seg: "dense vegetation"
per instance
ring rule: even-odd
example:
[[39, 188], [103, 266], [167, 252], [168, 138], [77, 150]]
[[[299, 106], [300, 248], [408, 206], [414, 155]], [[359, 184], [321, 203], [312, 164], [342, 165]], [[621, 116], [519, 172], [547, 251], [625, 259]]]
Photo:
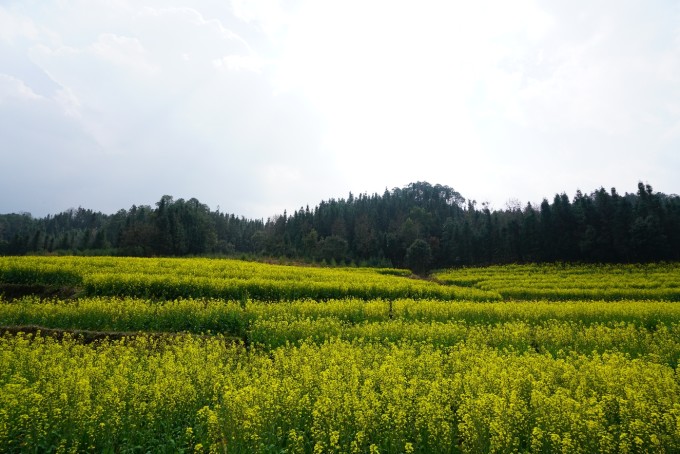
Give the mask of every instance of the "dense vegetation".
[[434, 268], [468, 265], [565, 261], [620, 263], [680, 260], [680, 197], [653, 192], [651, 186], [640, 183], [636, 193], [621, 195], [614, 189], [607, 191], [601, 188], [589, 194], [578, 192], [572, 200], [566, 194], [556, 195], [552, 201], [545, 200], [538, 206], [515, 206], [493, 211], [464, 198], [450, 187], [425, 183], [416, 183], [381, 194], [350, 196], [346, 199], [323, 201], [315, 209], [304, 208], [262, 221], [242, 218], [210, 209], [195, 199], [186, 200], [163, 196], [155, 207], [137, 206], [109, 215], [81, 208], [39, 219], [23, 214], [0, 215], [0, 254], [17, 255], [32, 253], [100, 254], [136, 256], [247, 255], [293, 258], [319, 262], [407, 267], [420, 274]]
[[[404, 270], [291, 267], [225, 260], [58, 257], [0, 257], [0, 288], [75, 287], [78, 291], [73, 298], [0, 297], [0, 452], [219, 452], [360, 453], [613, 452], [680, 452], [680, 305], [668, 300], [680, 297], [680, 265], [672, 263], [637, 265], [520, 265], [442, 270], [436, 274], [437, 283], [415, 280]], [[346, 296], [326, 300], [310, 297], [317, 283], [342, 283]], [[207, 298], [206, 289], [238, 288], [238, 280], [249, 284], [253, 294], [237, 294], [237, 298]], [[169, 288], [185, 292], [183, 299], [149, 291], [160, 278]], [[371, 282], [378, 297], [366, 299], [351, 296]], [[412, 293], [421, 284], [429, 293]], [[577, 289], [595, 296], [587, 300]], [[304, 293], [295, 299], [291, 288]]]
[[173, 258], [155, 259], [107, 257], [0, 257], [0, 284], [24, 286], [34, 284], [56, 287], [64, 286], [77, 288], [80, 294], [91, 296], [136, 296], [158, 299], [187, 298], [254, 299], [264, 301], [287, 301], [303, 298], [322, 300], [351, 297], [364, 299], [387, 298], [416, 298], [486, 300], [501, 299], [497, 293], [470, 287], [451, 285], [443, 286], [431, 281], [401, 278], [411, 273], [406, 270], [371, 268], [344, 268], [302, 267], [275, 265], [226, 259], [185, 259]]

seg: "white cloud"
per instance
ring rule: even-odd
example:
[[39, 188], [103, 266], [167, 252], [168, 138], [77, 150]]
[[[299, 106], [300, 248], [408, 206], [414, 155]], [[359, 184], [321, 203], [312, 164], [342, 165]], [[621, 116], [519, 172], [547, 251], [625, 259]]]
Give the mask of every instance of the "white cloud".
[[[318, 135], [317, 121], [307, 106], [292, 95], [275, 96], [265, 74], [265, 63], [243, 38], [223, 25], [221, 19], [207, 17], [194, 8], [134, 7], [125, 2], [105, 5], [99, 20], [68, 5], [54, 6], [51, 17], [35, 18], [60, 39], [38, 40], [31, 44], [30, 58], [59, 87], [40, 106], [22, 105], [22, 122], [32, 118], [33, 130], [11, 135], [15, 150], [30, 147], [36, 155], [51, 153], [55, 161], [68, 163], [73, 168], [48, 177], [50, 166], [36, 169], [36, 190], [41, 190], [55, 211], [66, 207], [55, 199], [67, 194], [74, 200], [65, 206], [84, 205], [111, 211], [134, 203], [153, 202], [164, 193], [198, 198], [213, 206], [248, 216], [262, 216], [253, 207], [285, 208], [290, 171], [260, 187], [278, 169], [296, 169], [302, 186], [309, 184], [305, 180], [324, 159], [316, 155]], [[87, 16], [101, 27], [88, 26], [92, 32], [74, 38], [64, 25], [68, 20]], [[0, 91], [30, 95], [31, 89], [18, 79], [6, 77], [0, 80]], [[68, 137], [54, 137], [52, 125], [68, 124]], [[76, 190], [90, 186], [109, 188], [107, 197], [98, 190]], [[36, 134], [51, 138], [50, 143], [32, 139]], [[71, 137], [83, 142], [71, 152]], [[38, 113], [48, 103], [50, 116]], [[104, 198], [110, 201], [103, 207], [98, 201]], [[274, 196], [261, 192], [271, 187]], [[24, 210], [36, 204], [25, 201]], [[23, 166], [20, 154], [15, 165]]]
[[282, 32], [290, 18], [284, 7], [279, 0], [232, 0], [231, 5], [234, 15], [244, 22], [256, 25], [268, 35], [270, 39], [276, 40]]
[[0, 73], [0, 103], [8, 99], [17, 98], [31, 100], [36, 100], [42, 98], [35, 93], [22, 81], [9, 75]]
[[20, 39], [34, 39], [38, 37], [39, 32], [36, 26], [30, 19], [14, 13], [2, 6], [0, 6], [0, 41], [4, 41], [8, 43], [14, 43]]
[[124, 36], [120, 36], [110, 33], [106, 33], [99, 36], [98, 41], [91, 45], [89, 49], [94, 55], [125, 71], [131, 71], [136, 75], [151, 76], [158, 72], [159, 68], [149, 62], [146, 51], [138, 39]]
[[247, 71], [260, 72], [266, 64], [264, 60], [256, 56], [229, 55], [213, 61], [214, 66], [219, 69], [225, 69], [230, 71], [247, 70]]
[[[144, 154], [146, 150], [129, 151], [135, 144], [135, 139], [148, 134], [153, 136], [170, 127], [166, 122], [176, 111], [185, 107], [198, 90], [212, 89], [214, 96], [227, 95], [229, 75], [221, 75], [215, 71], [212, 61], [232, 57], [234, 52], [249, 52], [248, 46], [236, 35], [228, 31], [216, 20], [206, 20], [197, 11], [187, 8], [153, 9], [146, 7], [134, 15], [132, 20], [122, 24], [129, 36], [107, 33], [100, 34], [94, 42], [79, 49], [65, 46], [54, 49], [37, 45], [30, 55], [69, 95], [71, 109], [78, 109], [84, 128], [106, 149], [115, 153]], [[221, 105], [214, 103], [200, 106], [202, 110], [189, 113], [198, 119], [218, 116]], [[170, 133], [192, 133], [179, 128]], [[162, 134], [157, 141], [164, 142], [165, 138]]]
[[[112, 210], [135, 203], [152, 203], [162, 194], [195, 198], [238, 214], [260, 217], [353, 192], [378, 191], [420, 180], [451, 185], [465, 196], [502, 205], [510, 196], [533, 201], [557, 192], [617, 185], [624, 191], [642, 178], [673, 193], [671, 181], [680, 139], [680, 23], [677, 4], [654, 8], [642, 2], [560, 3], [527, 0], [466, 2], [421, 1], [234, 0], [230, 1], [95, 0], [28, 2], [9, 0], [0, 11], [0, 109], [14, 150], [30, 150], [34, 160], [51, 164], [36, 171], [35, 187], [43, 194], [69, 194], [74, 204]], [[18, 154], [12, 157], [17, 174], [32, 166]], [[30, 209], [36, 196], [29, 197], [20, 209]], [[102, 189], [82, 192], [86, 184]]]
[[519, 120], [524, 114], [517, 92], [522, 81], [520, 72], [513, 67], [509, 73], [502, 67], [510, 57], [519, 59], [525, 34], [537, 40], [549, 30], [552, 19], [530, 2], [510, 5], [503, 2], [459, 3], [429, 1], [416, 4], [404, 2], [316, 2], [305, 2], [300, 14], [290, 25], [286, 47], [277, 74], [280, 87], [302, 90], [326, 119], [326, 147], [336, 158], [337, 167], [354, 187], [373, 181], [368, 190], [379, 190], [419, 179], [425, 179], [454, 184], [461, 175], [473, 168], [482, 169], [492, 161], [481, 147], [480, 135], [485, 133], [475, 121], [475, 114], [485, 109], [475, 104], [480, 89], [489, 108]]

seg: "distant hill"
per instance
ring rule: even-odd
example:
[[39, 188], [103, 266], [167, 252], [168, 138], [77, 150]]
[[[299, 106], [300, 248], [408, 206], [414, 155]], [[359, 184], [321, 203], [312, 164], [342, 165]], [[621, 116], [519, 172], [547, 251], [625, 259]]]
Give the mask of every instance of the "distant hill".
[[500, 263], [569, 261], [594, 262], [643, 262], [680, 259], [680, 197], [654, 192], [651, 186], [639, 183], [636, 193], [620, 195], [616, 190], [600, 188], [587, 195], [578, 191], [572, 200], [565, 194], [556, 194], [551, 202], [546, 199], [539, 205], [493, 210], [467, 199], [450, 187], [419, 182], [379, 194], [351, 194], [345, 199], [330, 199], [313, 208], [302, 208], [290, 214], [286, 212], [265, 222], [214, 211], [194, 198], [187, 200], [164, 196], [154, 206], [133, 206], [111, 215], [80, 208], [36, 219], [29, 214], [0, 214], [0, 255], [10, 255], [63, 253], [145, 256], [223, 255], [234, 256], [279, 257], [332, 264], [354, 264], [406, 267], [420, 273], [432, 268]]

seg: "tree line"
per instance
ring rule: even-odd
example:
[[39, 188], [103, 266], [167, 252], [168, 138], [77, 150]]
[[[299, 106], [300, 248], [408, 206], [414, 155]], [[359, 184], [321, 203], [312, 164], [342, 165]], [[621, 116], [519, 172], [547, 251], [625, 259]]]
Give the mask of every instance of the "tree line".
[[517, 204], [496, 210], [466, 199], [450, 187], [419, 182], [379, 194], [363, 194], [324, 201], [312, 209], [308, 207], [263, 220], [254, 220], [212, 210], [196, 199], [184, 200], [165, 195], [153, 207], [144, 205], [108, 214], [80, 208], [37, 219], [26, 213], [0, 215], [0, 255], [68, 253], [137, 256], [181, 256], [200, 255], [276, 257], [333, 264], [407, 267], [421, 274], [432, 268], [509, 263], [566, 261], [614, 263], [680, 260], [680, 196], [653, 192], [652, 186], [639, 183], [636, 193], [619, 194], [614, 188], [608, 191], [602, 188], [585, 195], [579, 191], [571, 199], [564, 193], [555, 195], [552, 202], [545, 198], [539, 206]]

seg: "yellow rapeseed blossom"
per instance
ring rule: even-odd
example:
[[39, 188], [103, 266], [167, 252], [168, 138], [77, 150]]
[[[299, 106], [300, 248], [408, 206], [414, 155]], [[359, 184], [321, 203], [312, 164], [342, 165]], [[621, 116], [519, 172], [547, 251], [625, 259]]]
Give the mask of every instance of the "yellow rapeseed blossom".
[[[671, 301], [678, 286], [678, 266], [671, 264], [631, 266], [513, 266], [445, 271], [439, 279], [455, 281], [455, 289], [433, 282], [403, 283], [408, 278], [375, 270], [318, 270], [214, 260], [92, 258], [0, 258], [0, 280], [81, 286], [93, 295], [71, 300], [24, 298], [0, 303], [0, 359], [0, 452], [79, 452], [83, 451], [361, 453], [616, 452], [680, 452], [680, 384], [676, 373], [680, 356], [680, 306]], [[473, 289], [468, 300], [448, 301], [463, 288]], [[481, 297], [495, 294], [524, 300], [502, 301]]]

